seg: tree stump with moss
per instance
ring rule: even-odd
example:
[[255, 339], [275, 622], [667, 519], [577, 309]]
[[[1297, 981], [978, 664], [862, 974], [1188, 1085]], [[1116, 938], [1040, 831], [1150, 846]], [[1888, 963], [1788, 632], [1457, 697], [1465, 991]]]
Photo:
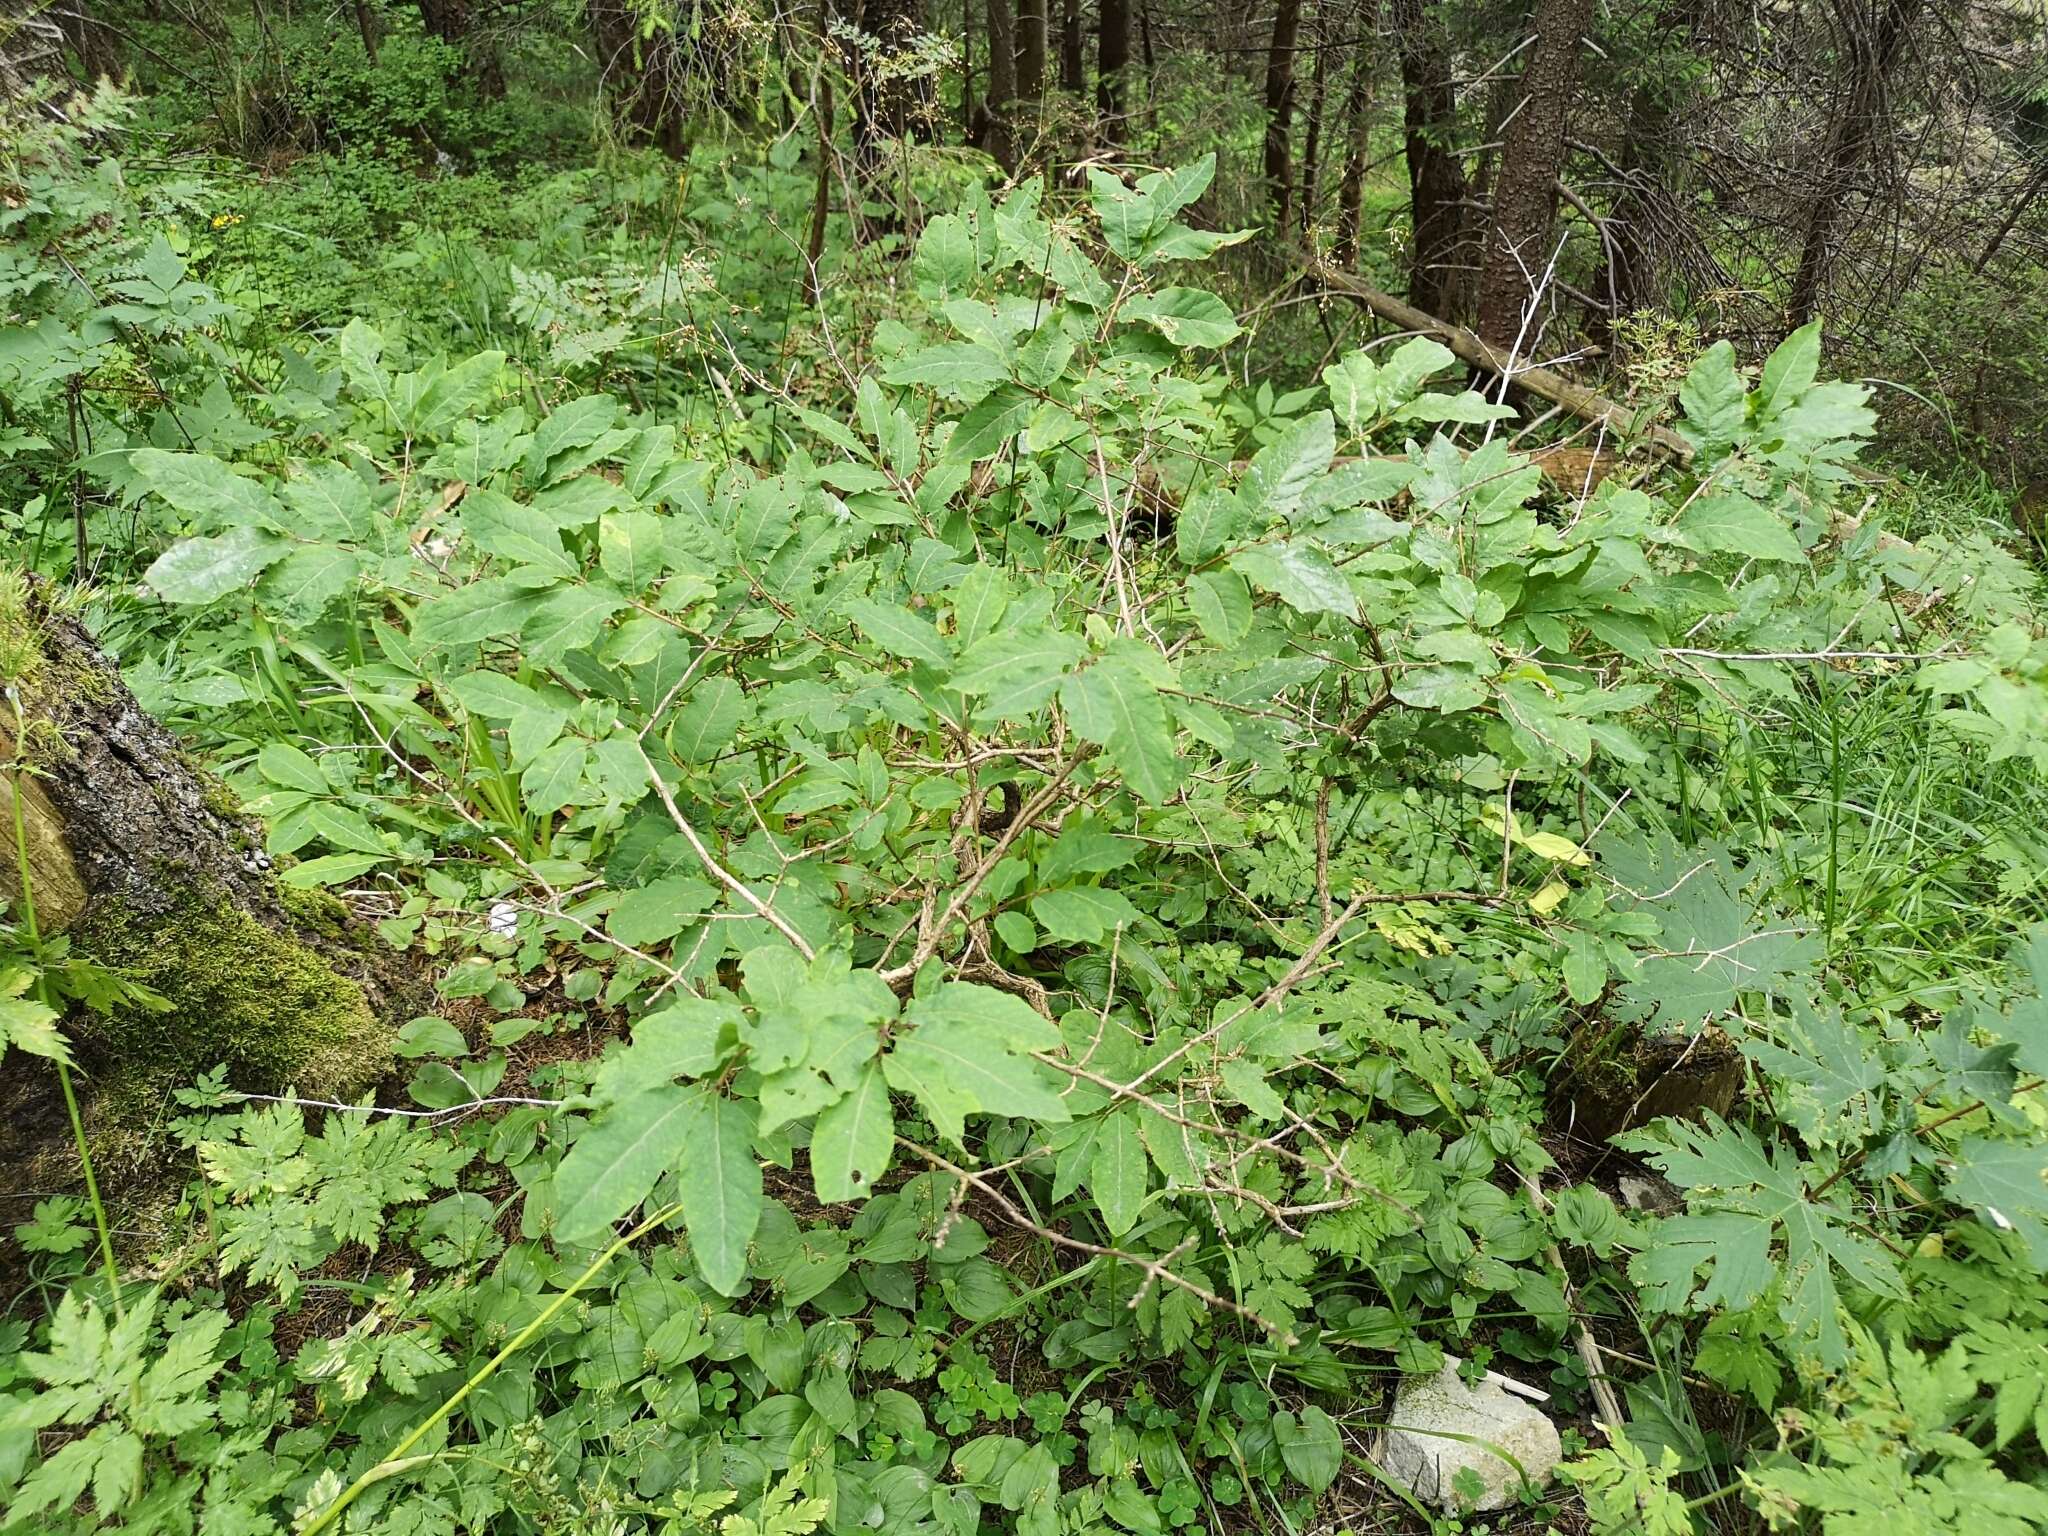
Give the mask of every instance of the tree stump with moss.
[[[0, 812], [8, 835], [0, 869], [0, 894], [17, 929], [31, 906], [41, 935], [62, 934], [73, 956], [158, 994], [163, 1007], [117, 1006], [109, 1013], [78, 1009], [66, 1023], [99, 1131], [142, 1131], [158, 1118], [167, 1092], [218, 1064], [244, 1090], [332, 1097], [359, 1094], [388, 1070], [393, 1024], [418, 1009], [422, 987], [411, 967], [331, 897], [281, 886], [262, 848], [262, 832], [159, 722], [142, 710], [83, 626], [23, 577], [0, 568], [0, 677], [11, 696], [0, 720]], [[0, 1186], [51, 1187], [49, 1134], [56, 1088], [48, 1073], [17, 1057], [0, 1072]]]

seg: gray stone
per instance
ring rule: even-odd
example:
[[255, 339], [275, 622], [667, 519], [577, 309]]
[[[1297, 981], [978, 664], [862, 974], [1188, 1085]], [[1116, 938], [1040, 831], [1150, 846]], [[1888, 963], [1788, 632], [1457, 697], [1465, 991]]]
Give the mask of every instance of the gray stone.
[[[1410, 1378], [1397, 1393], [1390, 1424], [1381, 1437], [1379, 1462], [1390, 1477], [1445, 1510], [1494, 1510], [1518, 1501], [1525, 1486], [1538, 1490], [1548, 1483], [1563, 1452], [1558, 1431], [1547, 1416], [1526, 1399], [1508, 1389], [1517, 1385], [1491, 1373], [1475, 1387], [1467, 1386], [1451, 1361], [1433, 1378]], [[1454, 1485], [1461, 1470], [1470, 1468], [1482, 1490], [1469, 1504]]]

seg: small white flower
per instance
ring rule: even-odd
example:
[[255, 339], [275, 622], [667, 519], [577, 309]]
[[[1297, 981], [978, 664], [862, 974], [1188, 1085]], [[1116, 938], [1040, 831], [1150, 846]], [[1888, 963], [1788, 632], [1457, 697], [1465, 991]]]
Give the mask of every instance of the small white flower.
[[488, 929], [494, 935], [510, 937], [516, 932], [518, 921], [518, 908], [511, 902], [502, 900], [493, 904], [488, 915]]

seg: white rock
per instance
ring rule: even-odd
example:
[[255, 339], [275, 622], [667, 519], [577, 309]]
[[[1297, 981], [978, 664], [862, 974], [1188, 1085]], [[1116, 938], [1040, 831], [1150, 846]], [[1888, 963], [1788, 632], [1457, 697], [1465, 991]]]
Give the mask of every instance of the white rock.
[[[1379, 1461], [1390, 1477], [1445, 1510], [1494, 1510], [1519, 1500], [1525, 1485], [1538, 1490], [1548, 1483], [1563, 1452], [1558, 1431], [1544, 1412], [1502, 1386], [1505, 1379], [1490, 1374], [1476, 1388], [1467, 1386], [1451, 1361], [1435, 1377], [1409, 1379], [1397, 1393], [1389, 1427], [1382, 1435]], [[1483, 1492], [1468, 1505], [1454, 1485], [1462, 1468], [1473, 1471]]]

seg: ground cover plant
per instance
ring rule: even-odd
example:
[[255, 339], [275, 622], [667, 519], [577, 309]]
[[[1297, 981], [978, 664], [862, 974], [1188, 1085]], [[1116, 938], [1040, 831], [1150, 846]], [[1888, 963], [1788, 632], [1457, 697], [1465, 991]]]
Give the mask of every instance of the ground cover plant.
[[[935, 151], [893, 229], [873, 185], [824, 216], [815, 126], [549, 164], [556, 110], [468, 94], [474, 54], [406, 32], [387, 95], [340, 71], [297, 108], [363, 152], [261, 180], [240, 163], [147, 155], [157, 118], [196, 132], [171, 87], [139, 105], [111, 90], [13, 118], [0, 213], [0, 488], [11, 558], [0, 592], [9, 899], [0, 930], [0, 1073], [37, 1152], [1, 1210], [0, 1532], [586, 1532], [1755, 1531], [2022, 1533], [2048, 1523], [2047, 640], [2026, 545], [1957, 488], [1889, 467], [1871, 385], [1832, 376], [1817, 321], [1760, 350], [1674, 340], [1593, 462], [1435, 336], [1349, 336], [1310, 368], [1262, 357], [1240, 230], [1217, 223], [1215, 155], [1012, 180]], [[117, 659], [126, 705], [173, 726], [301, 934], [378, 949], [414, 974], [378, 1069], [328, 1095], [315, 1062], [276, 1067], [280, 1018], [193, 1056], [172, 1030], [197, 931], [118, 950], [62, 919], [35, 820], [55, 755], [53, 634], [77, 617]], [[1445, 1365], [1539, 1387], [1567, 1442], [1564, 1474], [1485, 1512], [1401, 1486], [1374, 1453], [1401, 1383]], [[416, 133], [533, 145], [534, 163], [415, 175]], [[352, 211], [323, 246], [283, 232], [322, 197]]]

